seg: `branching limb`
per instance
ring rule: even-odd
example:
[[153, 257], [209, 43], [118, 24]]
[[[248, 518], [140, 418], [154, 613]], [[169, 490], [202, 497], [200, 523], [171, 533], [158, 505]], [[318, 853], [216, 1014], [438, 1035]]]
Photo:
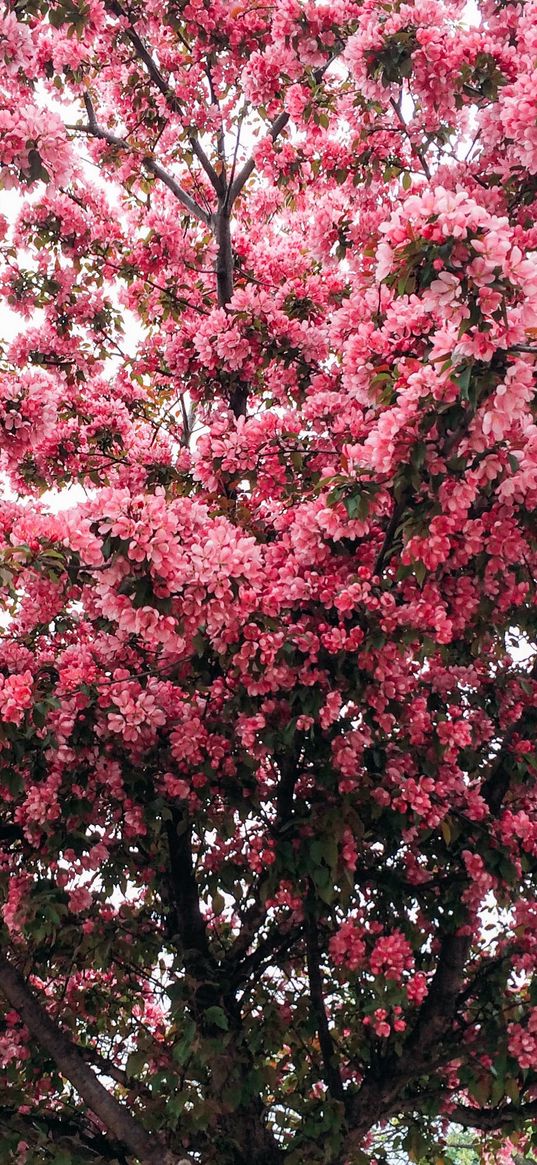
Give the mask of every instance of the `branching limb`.
[[[503, 738], [501, 745], [495, 758], [490, 766], [482, 787], [482, 795], [492, 813], [497, 814], [500, 810], [509, 788], [511, 775], [506, 764], [508, 748], [516, 734], [525, 730], [525, 724], [530, 714], [536, 715], [533, 707], [526, 707], [516, 721], [510, 725]], [[537, 680], [537, 659], [530, 672], [524, 678]]]
[[[262, 873], [254, 889], [254, 900], [242, 920], [241, 931], [227, 955], [227, 961], [235, 968], [239, 968], [240, 961], [254, 940], [266, 917], [267, 909], [263, 894], [266, 884], [266, 873]], [[276, 816], [273, 826], [273, 836], [277, 839], [283, 827], [289, 823], [292, 816], [295, 787], [298, 777], [298, 756], [294, 751], [285, 756], [278, 755], [277, 760], [280, 774], [276, 796]]]
[[170, 876], [172, 899], [175, 907], [177, 929], [185, 954], [186, 971], [198, 978], [202, 966], [204, 976], [209, 972], [214, 976], [216, 965], [210, 951], [206, 927], [201, 911], [197, 885], [193, 867], [191, 828], [178, 812], [174, 812], [172, 819], [166, 825], [170, 867]]
[[463, 987], [465, 966], [471, 945], [471, 938], [467, 935], [448, 933], [442, 938], [436, 971], [431, 983], [428, 993], [419, 1011], [414, 1027], [405, 1043], [401, 1063], [403, 1072], [411, 1071], [413, 1075], [419, 1075], [430, 1063], [430, 1052], [451, 1029], [456, 1013], [458, 1000]]
[[331, 1036], [324, 1002], [323, 983], [320, 965], [317, 923], [314, 912], [314, 898], [310, 887], [305, 916], [307, 967], [311, 1009], [317, 1030], [324, 1069], [323, 1074], [325, 1084], [331, 1096], [344, 1104], [345, 1096], [335, 1048]]
[[95, 1162], [111, 1162], [115, 1165], [130, 1165], [123, 1146], [94, 1127], [80, 1113], [80, 1119], [76, 1116], [60, 1115], [56, 1112], [48, 1113], [38, 1109], [22, 1114], [16, 1106], [0, 1105], [0, 1131], [4, 1126], [11, 1134], [15, 1130], [20, 1131], [20, 1135], [31, 1147], [36, 1135], [44, 1136], [53, 1143], [59, 1142], [64, 1146], [66, 1138], [71, 1141], [73, 1151], [82, 1148], [87, 1149], [94, 1157]]
[[[233, 184], [230, 188], [229, 201], [229, 206], [231, 207], [245, 185], [255, 168], [255, 160], [252, 155], [242, 168], [234, 180]], [[290, 120], [290, 114], [283, 110], [273, 122], [268, 131], [268, 136], [274, 142]]]
[[38, 1045], [53, 1059], [62, 1075], [68, 1080], [114, 1138], [139, 1160], [142, 1165], [178, 1165], [178, 1158], [167, 1152], [157, 1137], [148, 1133], [123, 1105], [111, 1095], [88, 1065], [80, 1051], [65, 1031], [54, 1022], [39, 1001], [21, 974], [5, 957], [0, 957], [0, 990], [19, 1015]]
[[[186, 192], [172, 175], [151, 155], [141, 152], [140, 160], [145, 169], [164, 184], [191, 215], [207, 225], [210, 221], [210, 215]], [[133, 153], [138, 152], [134, 150], [126, 140], [100, 126], [97, 122], [93, 111], [91, 117], [89, 111], [94, 109], [91, 102], [86, 94], [85, 103], [88, 114], [88, 124], [67, 124], [65, 128], [70, 132], [82, 133], [122, 150]]]
[[436, 971], [427, 996], [418, 1013], [416, 1022], [405, 1042], [400, 1056], [391, 1055], [373, 1063], [360, 1088], [348, 1105], [349, 1132], [345, 1146], [347, 1152], [360, 1145], [361, 1139], [375, 1123], [397, 1113], [401, 1108], [401, 1094], [406, 1087], [421, 1076], [432, 1071], [436, 1064], [435, 1051], [453, 1028], [459, 996], [463, 986], [465, 965], [471, 942], [468, 936], [449, 933], [442, 938]]
[[[218, 302], [220, 307], [225, 307], [231, 300], [233, 293], [233, 255], [231, 237], [231, 227], [230, 218], [223, 201], [214, 220], [214, 228], [217, 247], [216, 273], [217, 281]], [[237, 417], [243, 414], [242, 402], [238, 399], [231, 401], [231, 406], [235, 416]]]
[[253, 901], [242, 916], [242, 923], [240, 933], [235, 940], [226, 957], [226, 961], [231, 965], [237, 966], [241, 958], [245, 955], [259, 930], [262, 923], [266, 916], [267, 909], [263, 901], [263, 893], [267, 880], [267, 874], [265, 870], [260, 876], [256, 884], [252, 889]]
[[81, 1047], [79, 1049], [85, 1061], [98, 1069], [102, 1074], [107, 1076], [125, 1089], [135, 1093], [140, 1096], [144, 1095], [149, 1098], [151, 1095], [150, 1089], [141, 1084], [130, 1076], [125, 1070], [118, 1067], [110, 1060], [106, 1057], [101, 1055], [96, 1049]]
[[[240, 1009], [235, 996], [227, 962], [218, 963], [210, 948], [205, 921], [202, 915], [192, 856], [192, 842], [190, 825], [178, 812], [166, 825], [169, 853], [171, 892], [175, 908], [177, 929], [182, 951], [186, 974], [191, 981], [192, 991], [192, 1011], [201, 1030], [211, 1034], [210, 1009], [216, 1007], [224, 1008], [232, 1036], [225, 1048], [229, 1059], [229, 1070], [239, 1082], [247, 1080], [252, 1068], [252, 1056], [242, 1032]], [[264, 1104], [260, 1097], [250, 1095], [247, 1100], [234, 1114], [222, 1113], [219, 1126], [233, 1135], [239, 1147], [236, 1165], [282, 1165], [282, 1155], [270, 1131], [264, 1124]]]
[[6, 841], [10, 842], [15, 841], [22, 841], [24, 838], [23, 828], [15, 824], [7, 823], [0, 823], [0, 842]]
[[374, 570], [374, 575], [380, 575], [388, 558], [389, 558], [395, 535], [406, 509], [409, 498], [405, 492], [396, 504], [386, 530], [384, 541], [375, 563]]
[[297, 926], [291, 924], [286, 928], [285, 924], [274, 923], [270, 928], [264, 938], [261, 938], [254, 950], [249, 954], [241, 956], [241, 952], [233, 946], [224, 959], [223, 963], [229, 970], [230, 977], [233, 987], [241, 987], [244, 983], [244, 991], [247, 992], [253, 977], [257, 978], [271, 963], [289, 949], [300, 936], [302, 929], [302, 925]]
[[207, 60], [206, 67], [206, 73], [208, 82], [211, 104], [215, 106], [219, 112], [219, 119], [220, 123], [216, 134], [218, 158], [222, 168], [221, 176], [223, 180], [224, 189], [227, 190], [226, 169], [226, 162], [225, 139], [224, 128], [220, 105], [214, 85], [210, 59]]
[[411, 135], [401, 109], [400, 97], [398, 101], [391, 97], [390, 103], [395, 112], [404, 134], [409, 140], [412, 151], [418, 159], [421, 165], [423, 171], [427, 179], [431, 180], [431, 171], [424, 152], [412, 139]]
[[529, 1101], [523, 1105], [508, 1104], [489, 1109], [474, 1108], [467, 1105], [458, 1105], [447, 1114], [450, 1121], [467, 1128], [473, 1128], [488, 1131], [501, 1130], [507, 1132], [527, 1121], [534, 1121], [537, 1116], [537, 1101]]
[[[124, 34], [134, 48], [137, 56], [143, 63], [151, 80], [165, 98], [171, 110], [176, 114], [183, 115], [184, 111], [180, 102], [169, 85], [154, 59], [136, 30], [128, 23], [124, 29]], [[197, 137], [191, 133], [189, 140], [190, 147], [200, 163], [216, 193], [220, 196], [225, 193], [225, 180], [223, 175], [218, 175], [206, 154]], [[128, 21], [128, 15], [117, 0], [110, 0], [105, 7], [123, 20]]]
[[[231, 208], [255, 169], [255, 160], [252, 155], [244, 165], [233, 181], [230, 187], [228, 199], [229, 208]], [[290, 120], [290, 114], [282, 110], [269, 127], [267, 136], [271, 138], [273, 142], [277, 139]], [[313, 72], [313, 78], [315, 85], [319, 83], [327, 70], [333, 62], [341, 53], [344, 47], [343, 43], [339, 43], [325, 63]]]

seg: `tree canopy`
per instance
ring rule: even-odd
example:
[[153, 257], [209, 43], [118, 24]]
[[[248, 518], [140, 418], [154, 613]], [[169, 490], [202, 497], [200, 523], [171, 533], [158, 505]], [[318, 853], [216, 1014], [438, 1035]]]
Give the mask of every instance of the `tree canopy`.
[[401, 1154], [430, 1165], [452, 1160], [453, 1128], [488, 1162], [515, 1165], [537, 1145], [537, 889], [536, 630], [537, 4], [485, 0], [476, 8], [450, 0], [7, 0], [0, 17], [0, 171], [6, 215], [1, 220], [0, 295], [18, 326], [0, 353], [0, 468], [8, 488], [0, 505], [0, 780], [3, 806], [0, 822], [0, 1157], [8, 1165], [373, 1165]]

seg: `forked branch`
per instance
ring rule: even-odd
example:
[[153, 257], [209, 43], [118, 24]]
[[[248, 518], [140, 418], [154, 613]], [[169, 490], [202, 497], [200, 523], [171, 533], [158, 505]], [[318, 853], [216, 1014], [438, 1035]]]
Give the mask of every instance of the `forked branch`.
[[105, 142], [114, 148], [134, 154], [139, 153], [141, 165], [150, 173], [167, 187], [179, 202], [183, 205], [190, 215], [208, 225], [210, 221], [210, 215], [184, 190], [180, 184], [153, 156], [142, 151], [136, 151], [127, 140], [100, 126], [97, 121], [90, 98], [86, 95], [84, 100], [88, 116], [88, 124], [68, 124], [64, 127], [70, 132], [81, 133]]
[[86, 1062], [80, 1051], [62, 1028], [55, 1023], [41, 1004], [19, 971], [4, 957], [0, 957], [0, 990], [11, 1005], [18, 1013], [34, 1039], [56, 1064], [60, 1072], [72, 1085], [110, 1133], [144, 1165], [180, 1165], [179, 1159], [175, 1155], [168, 1153], [158, 1137], [148, 1133], [123, 1105], [110, 1094]]

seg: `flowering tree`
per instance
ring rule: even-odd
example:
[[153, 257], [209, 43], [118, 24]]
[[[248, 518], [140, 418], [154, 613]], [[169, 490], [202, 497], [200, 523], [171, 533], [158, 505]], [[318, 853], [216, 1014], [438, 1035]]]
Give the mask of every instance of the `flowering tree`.
[[[0, 19], [1, 183], [20, 192], [16, 222], [2, 221], [1, 295], [20, 321], [17, 337], [3, 348], [0, 384], [0, 464], [11, 491], [0, 507], [0, 579], [4, 616], [0, 644], [1, 886], [0, 1156], [15, 1165], [362, 1165], [375, 1159], [375, 1137], [418, 1160], [439, 1162], [453, 1127], [474, 1130], [488, 1159], [508, 1163], [537, 1140], [537, 828], [535, 605], [537, 466], [534, 371], [537, 341], [537, 163], [536, 95], [537, 5], [484, 1], [478, 25], [457, 0], [273, 0], [83, 0], [10, 0]], [[40, 495], [74, 485], [74, 501], [64, 509]]]

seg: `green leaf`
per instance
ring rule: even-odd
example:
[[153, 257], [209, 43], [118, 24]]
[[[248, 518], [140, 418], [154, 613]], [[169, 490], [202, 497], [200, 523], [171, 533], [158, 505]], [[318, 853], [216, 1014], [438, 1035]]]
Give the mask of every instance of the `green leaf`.
[[222, 913], [225, 907], [225, 899], [221, 893], [218, 891], [212, 896], [212, 908], [215, 915], [218, 916]]
[[461, 399], [468, 401], [469, 399], [469, 389], [473, 368], [473, 362], [470, 362], [459, 372], [451, 377], [454, 383], [459, 387]]
[[452, 830], [451, 825], [448, 819], [444, 819], [440, 824], [441, 831], [446, 845], [449, 846], [451, 842], [452, 838]]
[[196, 1025], [193, 1019], [187, 1018], [185, 1022], [181, 1038], [174, 1044], [172, 1052], [172, 1059], [182, 1066], [187, 1062], [192, 1052], [193, 1045], [196, 1037]]
[[25, 172], [29, 185], [39, 180], [47, 183], [50, 181], [50, 175], [43, 163], [39, 152], [34, 146], [29, 150], [28, 157], [28, 166]]
[[220, 1006], [211, 1006], [204, 1013], [206, 1021], [224, 1031], [227, 1031], [229, 1027], [228, 1021], [224, 1011]]
[[427, 452], [427, 446], [422, 440], [413, 447], [411, 455], [411, 463], [414, 469], [420, 469], [423, 465], [425, 461]]

